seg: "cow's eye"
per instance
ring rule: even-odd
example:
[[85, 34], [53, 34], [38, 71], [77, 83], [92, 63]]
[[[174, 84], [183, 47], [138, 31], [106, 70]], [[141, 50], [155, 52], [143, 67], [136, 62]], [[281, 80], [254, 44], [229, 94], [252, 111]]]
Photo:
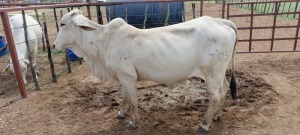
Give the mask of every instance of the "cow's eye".
[[61, 26], [64, 26], [66, 24], [61, 23]]

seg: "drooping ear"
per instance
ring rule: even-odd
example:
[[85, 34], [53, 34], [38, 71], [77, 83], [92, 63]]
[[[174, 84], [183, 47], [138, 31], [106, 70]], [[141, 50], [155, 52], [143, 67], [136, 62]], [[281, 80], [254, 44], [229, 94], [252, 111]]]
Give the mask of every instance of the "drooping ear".
[[98, 29], [90, 25], [91, 24], [87, 21], [90, 21], [82, 16], [79, 16], [73, 19], [73, 20], [76, 26], [77, 26], [86, 31], [94, 31]]
[[10, 68], [9, 69], [9, 64], [8, 64], [5, 69], [4, 71], [7, 72], [9, 72]]
[[96, 28], [89, 26], [85, 26], [81, 25], [83, 26], [79, 26], [80, 28], [86, 31], [93, 31], [98, 30]]

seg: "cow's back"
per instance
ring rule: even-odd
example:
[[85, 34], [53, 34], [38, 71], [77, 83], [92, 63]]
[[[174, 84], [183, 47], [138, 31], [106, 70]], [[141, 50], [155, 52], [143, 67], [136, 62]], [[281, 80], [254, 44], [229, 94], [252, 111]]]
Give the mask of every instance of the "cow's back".
[[[28, 35], [29, 45], [31, 49], [38, 45], [38, 42], [41, 41], [42, 35], [42, 30], [40, 26], [36, 20], [33, 17], [26, 15], [26, 20]], [[11, 17], [10, 18], [10, 24], [12, 31], [12, 33], [14, 37], [14, 41], [16, 45], [21, 44], [19, 45], [24, 44], [21, 46], [24, 46], [25, 38], [23, 25], [23, 21], [22, 14], [18, 14]], [[19, 48], [24, 48], [25, 47], [21, 47]], [[20, 47], [16, 47], [18, 48]]]
[[211, 72], [212, 67], [218, 67], [218, 65], [227, 66], [233, 51], [234, 45], [236, 39], [235, 30], [223, 23], [222, 20], [209, 17], [201, 17], [184, 23], [172, 25], [167, 27], [156, 28], [147, 30], [140, 30], [135, 39], [127, 45], [123, 44], [122, 48], [119, 52], [121, 53], [121, 58], [128, 51], [131, 55], [136, 70], [138, 74], [138, 78], [141, 80], [152, 80], [161, 83], [172, 83], [186, 79], [194, 76], [203, 77], [206, 73], [204, 72]]

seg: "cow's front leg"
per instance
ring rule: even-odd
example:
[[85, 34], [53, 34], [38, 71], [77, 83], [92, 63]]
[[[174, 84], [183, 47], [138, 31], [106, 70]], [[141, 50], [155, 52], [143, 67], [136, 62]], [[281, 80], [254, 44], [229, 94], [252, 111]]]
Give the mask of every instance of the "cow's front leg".
[[[39, 74], [39, 70], [37, 68], [35, 64], [34, 67], [37, 76], [41, 75]], [[37, 78], [38, 78], [38, 77]]]
[[[209, 106], [203, 121], [198, 130], [198, 131], [200, 134], [204, 134], [208, 132], [209, 128], [210, 124], [211, 125], [214, 115], [218, 110], [220, 106], [221, 98], [220, 91], [219, 91], [221, 88], [223, 81], [218, 81], [211, 79], [212, 80], [208, 80], [207, 84], [208, 86], [208, 90], [207, 88], [209, 95]], [[221, 79], [223, 80], [223, 78]]]
[[134, 80], [128, 79], [123, 79], [121, 82], [123, 89], [124, 90], [126, 95], [127, 95], [128, 100], [131, 102], [132, 108], [132, 119], [129, 123], [128, 128], [131, 129], [136, 129], [138, 126], [139, 119], [138, 112], [138, 100], [137, 93], [136, 82]]
[[122, 96], [123, 98], [121, 102], [120, 111], [118, 111], [116, 118], [117, 119], [124, 119], [126, 116], [128, 105], [128, 97], [127, 99], [128, 94], [127, 94], [126, 90], [123, 89], [125, 88], [121, 88], [122, 92]]

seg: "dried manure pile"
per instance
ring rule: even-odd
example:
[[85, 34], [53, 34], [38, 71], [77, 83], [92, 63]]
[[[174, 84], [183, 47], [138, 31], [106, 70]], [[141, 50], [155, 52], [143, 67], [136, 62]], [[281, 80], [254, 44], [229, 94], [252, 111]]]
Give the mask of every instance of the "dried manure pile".
[[[104, 134], [102, 135], [129, 134], [145, 135], [154, 134], [166, 135], [173, 134], [179, 135], [186, 134], [195, 134], [200, 121], [204, 116], [208, 106], [208, 100], [205, 83], [197, 79], [191, 79], [184, 82], [173, 88], [169, 88], [163, 85], [156, 84], [152, 82], [138, 82], [138, 88], [140, 115], [141, 122], [137, 130], [129, 131], [124, 128], [130, 118], [129, 116], [124, 120], [118, 120], [114, 119], [118, 110], [121, 97], [121, 92], [119, 87], [115, 87], [90, 76], [90, 72], [85, 65], [74, 66], [74, 73], [59, 78], [59, 84], [48, 84], [39, 92], [31, 92], [28, 98], [16, 102], [0, 109], [0, 134], [84, 134]], [[231, 102], [231, 98], [229, 92], [226, 98], [226, 102], [223, 111], [223, 116], [220, 122], [214, 122], [208, 134], [230, 134], [234, 133], [234, 129], [243, 123], [251, 119], [252, 116], [257, 114], [261, 107], [276, 103], [278, 97], [271, 85], [267, 84], [265, 80], [254, 75], [249, 72], [238, 70], [237, 75], [239, 103], [234, 106]]]

